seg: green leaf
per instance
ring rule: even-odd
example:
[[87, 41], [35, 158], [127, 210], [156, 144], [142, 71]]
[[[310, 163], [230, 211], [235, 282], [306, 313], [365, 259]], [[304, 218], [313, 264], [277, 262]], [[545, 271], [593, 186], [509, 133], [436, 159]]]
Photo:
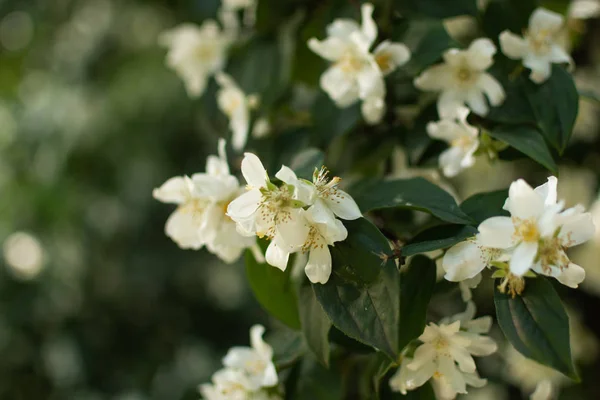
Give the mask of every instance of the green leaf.
[[363, 213], [372, 210], [388, 208], [403, 208], [427, 212], [444, 221], [459, 224], [468, 224], [472, 222], [468, 216], [462, 212], [452, 196], [436, 185], [422, 178], [413, 178], [409, 179], [389, 180], [377, 180], [365, 181], [353, 187], [350, 191]]
[[571, 74], [565, 70], [565, 68], [558, 65], [553, 65], [551, 77], [545, 82], [540, 85], [529, 83], [527, 93], [529, 100], [542, 132], [548, 141], [558, 152], [562, 154], [568, 144], [578, 112], [579, 96]]
[[257, 300], [266, 311], [293, 329], [300, 329], [300, 319], [298, 311], [298, 305], [295, 290], [290, 279], [290, 275], [291, 267], [284, 272], [266, 263], [260, 263], [255, 260], [250, 250], [247, 250], [245, 255], [246, 267], [246, 272], [250, 286]]
[[296, 390], [290, 397], [286, 397], [286, 399], [290, 398], [294, 400], [320, 400], [343, 399], [343, 375], [339, 368], [334, 364], [331, 369], [327, 369], [310, 357], [305, 357], [302, 362]]
[[390, 249], [389, 242], [377, 228], [370, 222], [363, 218], [352, 221], [344, 221], [344, 225], [348, 231], [348, 235], [347, 239], [330, 248], [332, 259], [334, 272], [347, 280], [363, 283], [373, 282], [381, 274], [382, 254], [390, 254]]
[[329, 331], [332, 325], [327, 315], [323, 310], [321, 306], [318, 302], [311, 286], [307, 285], [303, 285], [299, 290], [300, 317], [302, 324], [302, 331], [309, 349], [320, 363], [329, 367], [329, 357], [330, 349], [328, 337]]
[[278, 369], [283, 369], [293, 364], [301, 358], [305, 354], [307, 350], [305, 342], [300, 332], [285, 328], [283, 325], [281, 329], [273, 330], [267, 333], [265, 340], [273, 349], [273, 361]]
[[436, 281], [436, 266], [434, 261], [424, 256], [415, 256], [411, 261], [407, 269], [401, 275], [401, 291], [399, 345], [400, 350], [423, 333], [426, 322], [426, 313], [434, 288]]
[[463, 15], [477, 15], [478, 10], [477, 7], [476, 0], [455, 0], [451, 1], [445, 0], [421, 0], [417, 1], [413, 0], [396, 0], [395, 4], [397, 9], [402, 15], [419, 16], [425, 16], [442, 19]]
[[537, 121], [526, 92], [526, 88], [529, 83], [528, 78], [522, 74], [513, 79], [507, 76], [506, 72], [498, 68], [492, 73], [499, 81], [505, 90], [506, 94], [506, 99], [499, 107], [492, 107], [486, 118], [493, 121], [505, 124], [527, 124], [536, 125]]
[[491, 192], [475, 194], [464, 201], [460, 206], [461, 209], [478, 224], [491, 217], [498, 216], [509, 216], [508, 211], [502, 209], [508, 196], [508, 190], [499, 190]]
[[298, 177], [313, 181], [312, 180], [312, 176], [315, 169], [323, 166], [325, 154], [321, 150], [314, 148], [308, 148], [296, 154], [290, 164], [290, 168], [296, 173]]
[[516, 296], [514, 299], [495, 288], [494, 297], [498, 322], [505, 336], [516, 349], [526, 357], [559, 371], [575, 380], [579, 379], [573, 363], [570, 349], [569, 320], [564, 308], [558, 295], [549, 281], [541, 276], [534, 279], [527, 279], [525, 289], [521, 296]]
[[526, 155], [546, 168], [555, 174], [559, 171], [557, 165], [541, 134], [534, 128], [527, 126], [511, 126], [505, 125], [496, 128], [488, 133], [496, 139], [506, 143], [522, 153]]
[[361, 119], [360, 104], [356, 104], [345, 108], [340, 108], [333, 103], [326, 93], [321, 92], [314, 103], [312, 111], [314, 127], [313, 130], [313, 136], [318, 143], [328, 144], [334, 138], [348, 133]]
[[[398, 353], [397, 343], [399, 319], [400, 285], [399, 274], [394, 262], [390, 260], [384, 263], [377, 257], [366, 260], [370, 263], [362, 267], [372, 269], [377, 272], [376, 278], [370, 282], [363, 282], [348, 278], [338, 272], [340, 268], [334, 257], [333, 272], [327, 284], [314, 284], [313, 289], [319, 302], [335, 326], [351, 338], [380, 350], [395, 359]], [[367, 248], [372, 248], [373, 244], [382, 245], [380, 238], [361, 235], [362, 239], [356, 239], [357, 244], [363, 240]], [[353, 235], [349, 232], [349, 239]]]
[[467, 225], [440, 225], [425, 230], [416, 235], [407, 245], [403, 246], [402, 251], [402, 256], [409, 256], [449, 247], [466, 239], [475, 235], [477, 231], [474, 227]]

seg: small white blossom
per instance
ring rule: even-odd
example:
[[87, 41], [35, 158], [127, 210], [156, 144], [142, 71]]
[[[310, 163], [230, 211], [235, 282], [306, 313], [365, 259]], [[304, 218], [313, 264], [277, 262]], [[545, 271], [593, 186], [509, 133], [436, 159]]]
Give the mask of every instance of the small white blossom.
[[222, 0], [222, 4], [224, 8], [231, 10], [241, 10], [247, 8], [255, 7], [257, 2], [257, 0]]
[[245, 147], [248, 137], [250, 122], [250, 110], [256, 106], [257, 100], [256, 96], [247, 96], [239, 87], [230, 76], [224, 73], [218, 73], [216, 76], [217, 83], [221, 86], [217, 94], [217, 103], [222, 112], [229, 118], [232, 135], [232, 146], [235, 150], [240, 151]]
[[503, 31], [500, 35], [499, 39], [502, 52], [508, 57], [514, 59], [523, 59], [523, 65], [531, 70], [530, 79], [537, 83], [542, 83], [550, 77], [551, 73], [551, 65], [554, 63], [567, 63], [572, 64], [572, 60], [568, 53], [558, 44], [557, 37], [561, 30], [564, 21], [561, 15], [543, 8], [537, 8], [531, 15], [527, 32], [521, 37], [507, 30]]
[[467, 393], [467, 386], [481, 387], [485, 385], [487, 381], [478, 376], [473, 356], [488, 356], [497, 350], [497, 344], [490, 338], [482, 334], [489, 331], [492, 321], [490, 317], [485, 317], [474, 319], [475, 311], [475, 303], [469, 302], [465, 312], [441, 321], [438, 325], [430, 323], [419, 338], [422, 344], [417, 347], [412, 357], [404, 357], [397, 372], [390, 380], [390, 386], [394, 391], [398, 391], [404, 394], [421, 386], [431, 378], [438, 399], [454, 399], [458, 393]]
[[510, 185], [509, 196], [503, 208], [511, 213], [511, 217], [491, 217], [479, 225], [479, 240], [483, 246], [504, 249], [511, 249], [509, 265], [511, 273], [518, 277], [525, 275], [531, 269], [538, 273], [554, 277], [565, 285], [575, 288], [585, 278], [585, 271], [578, 265], [571, 263], [565, 252], [567, 248], [583, 243], [593, 237], [595, 229], [590, 213], [584, 213], [583, 208], [579, 206], [562, 211], [564, 205], [556, 201], [557, 178], [550, 177], [547, 183], [535, 189], [531, 188], [524, 180], [517, 180]]
[[241, 371], [228, 368], [224, 368], [214, 373], [212, 377], [212, 383], [208, 384], [203, 384], [199, 386], [199, 390], [204, 400], [244, 400], [248, 399], [250, 391], [250, 385], [249, 381], [243, 372]]
[[167, 221], [164, 232], [183, 249], [199, 249], [205, 245], [210, 251], [218, 256], [225, 262], [232, 262], [238, 259], [244, 249], [251, 246], [255, 243], [255, 239], [244, 237], [237, 233], [235, 223], [224, 214], [229, 202], [238, 196], [241, 191], [238, 180], [230, 174], [225, 153], [225, 141], [221, 140], [219, 144], [219, 156], [209, 156], [206, 165], [206, 172], [194, 174], [191, 178], [186, 176], [170, 178], [161, 187], [154, 190], [153, 195], [158, 201], [177, 204], [178, 208], [173, 212]]
[[451, 146], [440, 154], [439, 163], [445, 176], [450, 177], [454, 177], [462, 170], [470, 167], [475, 164], [475, 159], [474, 154], [477, 150], [479, 146], [478, 129], [468, 124], [466, 120], [469, 113], [468, 108], [460, 107], [456, 113], [457, 119], [442, 119], [441, 121], [428, 123], [427, 128], [428, 135], [433, 138], [445, 141]]
[[446, 273], [444, 277], [447, 281], [458, 282], [473, 278], [478, 275], [499, 255], [500, 251], [496, 249], [484, 247], [479, 238], [480, 234], [472, 238], [459, 243], [447, 250], [442, 260], [442, 267]]
[[[288, 185], [276, 186], [270, 182], [267, 172], [258, 157], [251, 153], [246, 153], [241, 165], [242, 173], [248, 184], [246, 192], [231, 202], [227, 209], [227, 213], [237, 224], [238, 232], [246, 236], [257, 236], [271, 239], [266, 256], [268, 263], [283, 270], [287, 267], [287, 255], [301, 248], [305, 241], [309, 230], [304, 220], [302, 207], [306, 205], [295, 196], [295, 187]], [[282, 167], [282, 171], [289, 168]]]
[[262, 387], [272, 387], [278, 384], [278, 378], [275, 366], [272, 361], [273, 353], [273, 349], [262, 339], [265, 329], [262, 325], [254, 325], [250, 330], [250, 335], [251, 347], [232, 347], [222, 361], [226, 367], [238, 370], [243, 371], [247, 378], [250, 386], [254, 391]]
[[505, 96], [504, 90], [498, 81], [490, 74], [485, 71], [493, 65], [493, 56], [496, 52], [496, 47], [488, 38], [481, 38], [472, 42], [468, 49], [464, 50], [456, 49], [449, 49], [443, 55], [444, 63], [433, 66], [427, 69], [414, 80], [415, 86], [421, 90], [437, 92], [441, 92], [437, 103], [439, 118], [452, 118], [456, 116], [456, 112], [465, 104], [475, 113], [481, 115], [486, 115], [489, 110], [484, 97], [487, 97], [492, 106], [497, 106], [503, 103]]
[[161, 34], [159, 38], [159, 43], [168, 48], [166, 63], [171, 68], [183, 79], [189, 97], [197, 97], [203, 94], [210, 76], [223, 69], [227, 59], [227, 52], [232, 40], [229, 34], [222, 30], [214, 20], [207, 20], [200, 26], [189, 23], [182, 24]]
[[337, 19], [327, 27], [328, 37], [322, 41], [312, 38], [308, 41], [308, 47], [314, 52], [333, 64], [321, 77], [320, 82], [321, 87], [338, 106], [342, 108], [350, 106], [359, 100], [363, 101], [362, 112], [366, 121], [371, 124], [375, 124], [381, 121], [386, 108], [384, 99], [386, 93], [384, 77], [409, 60], [410, 52], [404, 44], [384, 41], [371, 54], [370, 49], [378, 36], [378, 29], [372, 18], [373, 4], [366, 3], [361, 6], [362, 26], [353, 20], [345, 19]]

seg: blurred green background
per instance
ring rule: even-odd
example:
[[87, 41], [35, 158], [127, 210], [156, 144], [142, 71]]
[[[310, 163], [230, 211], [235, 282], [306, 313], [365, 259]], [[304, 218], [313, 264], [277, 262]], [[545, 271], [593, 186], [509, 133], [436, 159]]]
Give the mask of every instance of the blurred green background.
[[[226, 266], [204, 251], [181, 251], [164, 233], [164, 224], [172, 208], [153, 200], [151, 191], [172, 176], [203, 171], [206, 155], [215, 153], [217, 138], [228, 135], [226, 118], [216, 110], [213, 82], [202, 99], [189, 100], [180, 79], [164, 65], [165, 50], [157, 46], [157, 34], [182, 22], [200, 22], [215, 15], [219, 0], [0, 0], [0, 241], [5, 249], [0, 270], [0, 400], [92, 400], [197, 399], [196, 385], [209, 380], [229, 346], [248, 344], [248, 329], [252, 324], [269, 322], [250, 292], [241, 262]], [[264, 94], [263, 109], [271, 116], [274, 138], [252, 139], [249, 145], [274, 165], [291, 160], [291, 153], [310, 144], [328, 150], [328, 159], [337, 173], [372, 173], [384, 170], [400, 177], [424, 175], [462, 198], [475, 192], [504, 188], [517, 176], [543, 181], [545, 172], [530, 162], [497, 162], [492, 166], [485, 160], [453, 181], [441, 180], [435, 168], [409, 168], [410, 157], [392, 145], [404, 141], [411, 129], [360, 128], [346, 140], [319, 129], [307, 133], [304, 121], [313, 102], [333, 107], [315, 85], [324, 63], [304, 48], [305, 39], [315, 34], [323, 38], [325, 25], [338, 15], [357, 15], [353, 1], [266, 1], [259, 9], [259, 36], [233, 52], [230, 67], [245, 90]], [[599, 107], [594, 101], [582, 100], [580, 116], [573, 141], [561, 166], [560, 191], [569, 204], [595, 205], [600, 168]], [[584, 290], [563, 292], [585, 328], [585, 335], [573, 339], [591, 356], [600, 332], [598, 313], [600, 289], [600, 238], [573, 255], [587, 269], [588, 277]], [[571, 13], [569, 40], [578, 68], [575, 74], [580, 89], [597, 90], [600, 82], [599, 21], [589, 12], [585, 19]], [[581, 366], [585, 383], [562, 391], [564, 399], [600, 399], [600, 364], [594, 355]], [[459, 18], [445, 23], [453, 38], [469, 37], [473, 22]], [[399, 75], [391, 80], [398, 85], [394, 95], [406, 101], [416, 95], [406, 78]], [[299, 9], [306, 18], [297, 32], [290, 33], [278, 26], [292, 20]], [[493, 363], [490, 368], [499, 386], [504, 381], [501, 364]], [[255, 79], [276, 56], [281, 58], [269, 76]], [[497, 387], [497, 394], [481, 393], [479, 399], [507, 398], [509, 392]], [[411, 107], [396, 108], [398, 120], [410, 119]], [[298, 54], [293, 67], [284, 65], [295, 43]], [[282, 150], [282, 143], [297, 143], [295, 149]], [[515, 386], [509, 393], [520, 399]], [[231, 158], [235, 170], [240, 158]], [[293, 45], [285, 45], [288, 36], [293, 38]], [[348, 114], [339, 113], [343, 123]], [[481, 312], [494, 311], [490, 305]]]

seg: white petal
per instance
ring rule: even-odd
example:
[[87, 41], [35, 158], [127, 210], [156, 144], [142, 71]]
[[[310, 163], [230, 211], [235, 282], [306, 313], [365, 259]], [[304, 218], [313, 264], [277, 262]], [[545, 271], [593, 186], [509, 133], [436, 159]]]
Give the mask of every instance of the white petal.
[[336, 189], [335, 196], [329, 196], [323, 199], [331, 211], [340, 218], [346, 220], [354, 220], [363, 216], [358, 206], [354, 200], [349, 194], [344, 191], [340, 189]]
[[225, 356], [222, 361], [223, 365], [229, 368], [233, 368], [244, 369], [248, 361], [252, 361], [257, 359], [257, 354], [252, 348], [238, 346], [230, 348]]
[[475, 160], [471, 157], [465, 154], [462, 148], [453, 146], [444, 151], [440, 154], [439, 161], [440, 167], [442, 168], [444, 176], [449, 177], [453, 177], [459, 174], [462, 169], [473, 165]]
[[386, 107], [384, 99], [381, 97], [372, 96], [367, 98], [362, 102], [361, 109], [362, 114], [368, 124], [373, 125], [380, 123], [386, 111]]
[[440, 356], [438, 363], [438, 371], [443, 375], [443, 379], [447, 382], [455, 393], [466, 393], [466, 383], [462, 374], [457, 368], [453, 360], [449, 357], [444, 356]]
[[366, 40], [367, 49], [370, 47], [377, 37], [378, 31], [377, 27], [372, 17], [372, 14], [374, 9], [373, 5], [369, 3], [362, 4], [361, 10], [362, 22], [361, 29], [362, 33]]
[[245, 106], [239, 106], [231, 117], [230, 122], [230, 128], [232, 132], [232, 147], [237, 151], [241, 151], [245, 146], [247, 142], [249, 130], [249, 124], [250, 120], [248, 108]]
[[586, 274], [584, 269], [578, 265], [571, 262], [567, 268], [563, 268], [557, 276], [556, 274], [556, 279], [562, 284], [572, 288], [577, 288], [579, 284], [583, 282]]
[[252, 347], [263, 359], [268, 360], [272, 359], [273, 354], [273, 350], [271, 346], [264, 342], [263, 337], [265, 330], [264, 326], [258, 324], [251, 327], [250, 332], [250, 342]]
[[480, 273], [487, 265], [487, 261], [483, 255], [480, 246], [476, 243], [472, 241], [464, 241], [450, 248], [444, 255], [442, 262], [442, 266], [446, 273], [444, 277], [449, 281], [458, 282], [467, 279], [472, 278]]
[[554, 63], [563, 63], [572, 64], [573, 62], [572, 58], [570, 56], [563, 48], [558, 45], [554, 44], [551, 49], [550, 56], [550, 61]]
[[283, 165], [280, 169], [275, 175], [276, 178], [287, 184], [291, 185], [295, 185], [298, 183], [298, 179], [296, 174], [295, 173], [292, 169], [288, 167]]
[[344, 108], [356, 102], [359, 98], [359, 91], [358, 86], [354, 77], [347, 74], [340, 68], [336, 66], [332, 66], [323, 73], [320, 78], [320, 86], [330, 97], [339, 108]]
[[362, 29], [357, 22], [353, 20], [347, 19], [335, 19], [327, 28], [327, 32], [328, 36], [333, 36], [342, 39], [346, 40], [353, 34], [360, 31]]
[[478, 227], [479, 233], [478, 237], [482, 246], [487, 247], [505, 249], [513, 246], [514, 244], [513, 236], [515, 228], [510, 217], [492, 217], [482, 222]]
[[539, 84], [544, 82], [550, 77], [551, 73], [551, 63], [548, 59], [536, 56], [536, 55], [530, 53], [525, 56], [523, 61], [523, 65], [531, 70], [530, 79], [534, 82]]
[[266, 260], [268, 264], [278, 268], [284, 272], [287, 267], [288, 261], [290, 253], [285, 249], [279, 246], [276, 240], [272, 240], [267, 248], [265, 255]]
[[309, 230], [309, 226], [304, 216], [305, 211], [301, 209], [292, 209], [286, 211], [289, 212], [289, 216], [278, 222], [276, 226], [276, 235], [279, 241], [279, 245], [287, 247], [288, 251], [295, 251], [305, 244]]
[[466, 94], [466, 102], [470, 109], [475, 113], [479, 115], [484, 116], [488, 114], [489, 108], [485, 100], [484, 95], [481, 87], [475, 86], [469, 90]]
[[322, 199], [318, 199], [313, 206], [309, 207], [306, 212], [306, 217], [311, 223], [316, 224], [334, 225], [335, 220], [335, 216], [328, 206], [326, 202]]
[[560, 236], [565, 247], [572, 247], [588, 241], [594, 237], [596, 230], [591, 213], [579, 213], [572, 216], [559, 219], [561, 226]]
[[467, 99], [467, 92], [460, 92], [456, 90], [444, 90], [440, 95], [437, 102], [437, 108], [440, 118], [445, 119], [456, 119], [464, 108], [464, 104]]
[[393, 43], [388, 40], [384, 41], [375, 49], [374, 54], [376, 60], [383, 74], [386, 75], [392, 72], [398, 67], [403, 65], [409, 61], [411, 54], [407, 46], [402, 43]]
[[309, 39], [308, 44], [308, 48], [323, 58], [329, 61], [334, 62], [340, 59], [346, 50], [347, 46], [346, 41], [340, 38], [330, 36], [324, 40], [320, 41], [315, 38]]
[[544, 199], [544, 205], [550, 205], [557, 203], [557, 178], [553, 176], [549, 176], [547, 182], [535, 188], [534, 192]]
[[544, 380], [538, 383], [535, 390], [530, 397], [530, 400], [553, 400], [553, 390], [551, 381], [547, 380]]
[[172, 213], [168, 219], [165, 226], [165, 234], [169, 237], [182, 249], [199, 249], [204, 245], [204, 241], [199, 234], [199, 229], [202, 222], [202, 216], [195, 213], [178, 209]]
[[478, 86], [483, 92], [487, 97], [489, 101], [492, 106], [498, 106], [504, 102], [506, 96], [503, 88], [497, 80], [493, 76], [488, 73], [482, 73], [479, 79]]
[[505, 29], [500, 35], [499, 40], [502, 52], [508, 57], [512, 59], [520, 59], [524, 57], [528, 50], [528, 46], [526, 41], [521, 37]]
[[385, 86], [382, 73], [381, 72], [375, 63], [368, 63], [358, 72], [357, 79], [359, 90], [359, 97], [364, 100], [369, 98], [380, 99], [382, 102], [385, 95]]
[[305, 272], [309, 280], [313, 283], [318, 283], [325, 284], [329, 279], [332, 269], [332, 264], [331, 255], [328, 246], [323, 246], [311, 250], [309, 256], [308, 262], [305, 268]]
[[455, 121], [448, 119], [443, 119], [437, 122], [429, 122], [426, 127], [427, 133], [433, 138], [445, 141], [445, 142], [450, 143], [454, 140], [460, 138], [464, 133], [459, 125]]
[[476, 366], [474, 360], [471, 356], [468, 351], [463, 348], [459, 346], [452, 346], [448, 349], [450, 350], [450, 355], [454, 358], [458, 365], [461, 371], [469, 373], [472, 373], [476, 371]]
[[[496, 352], [498, 347], [495, 341], [491, 338], [487, 336], [483, 336], [478, 334], [469, 334], [470, 344], [467, 349], [472, 355], [477, 356], [487, 356]], [[491, 317], [486, 318], [488, 319], [483, 320], [482, 325], [485, 324], [489, 332], [489, 326], [491, 326]]]
[[262, 195], [259, 189], [253, 189], [241, 195], [228, 204], [227, 211], [227, 215], [230, 216], [233, 220], [237, 220], [246, 219], [252, 216], [256, 211], [259, 205], [262, 198]]
[[413, 358], [411, 362], [407, 364], [407, 368], [414, 371], [418, 370], [426, 366], [430, 363], [432, 363], [437, 355], [435, 348], [431, 345], [426, 343], [418, 347], [415, 351]]
[[529, 26], [530, 34], [536, 35], [540, 33], [548, 32], [553, 33], [559, 31], [563, 23], [563, 17], [559, 14], [546, 9], [539, 6], [532, 14], [529, 21]]
[[481, 38], [473, 41], [467, 51], [466, 59], [471, 68], [482, 71], [490, 67], [493, 63], [493, 56], [496, 52], [496, 47], [490, 39], [486, 38]]
[[160, 187], [153, 190], [153, 197], [158, 200], [165, 203], [171, 203], [180, 204], [186, 202], [192, 195], [191, 186], [186, 177], [174, 177], [169, 179], [162, 185]]
[[487, 384], [487, 380], [485, 379], [480, 378], [476, 372], [472, 374], [470, 374], [464, 373], [463, 376], [467, 384], [474, 387], [479, 388], [483, 387]]
[[524, 180], [520, 179], [511, 184], [509, 189], [510, 209], [511, 215], [520, 219], [525, 220], [538, 217], [545, 211], [544, 201]]
[[454, 80], [452, 68], [444, 64], [439, 64], [431, 67], [422, 72], [419, 76], [414, 79], [414, 84], [418, 89], [428, 91], [441, 91], [447, 89]]
[[511, 258], [509, 266], [512, 273], [517, 276], [522, 276], [528, 271], [532, 268], [539, 247], [537, 242], [521, 242], [516, 248]]
[[241, 170], [244, 177], [246, 181], [250, 187], [257, 188], [264, 187], [268, 178], [267, 173], [262, 163], [259, 158], [255, 155], [251, 153], [245, 153], [241, 165]]

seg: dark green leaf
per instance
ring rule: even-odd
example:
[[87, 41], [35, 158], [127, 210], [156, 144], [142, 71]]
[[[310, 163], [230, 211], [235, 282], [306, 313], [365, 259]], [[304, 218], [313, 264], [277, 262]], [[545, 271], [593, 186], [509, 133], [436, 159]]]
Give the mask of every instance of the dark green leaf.
[[351, 130], [361, 119], [360, 104], [356, 104], [345, 108], [340, 108], [334, 104], [332, 100], [328, 97], [326, 93], [321, 92], [314, 103], [312, 112], [314, 125], [313, 131], [315, 140], [319, 143], [328, 143], [334, 138], [345, 134]]
[[514, 347], [526, 357], [557, 370], [573, 379], [579, 380], [573, 364], [570, 347], [569, 324], [568, 317], [561, 302], [560, 298], [549, 281], [541, 276], [534, 279], [527, 279], [525, 289], [522, 295], [514, 298], [499, 291], [496, 286], [494, 296], [498, 322], [506, 337]]
[[361, 218], [353, 221], [344, 221], [344, 224], [348, 231], [348, 235], [347, 239], [330, 248], [332, 254], [333, 266], [334, 272], [347, 280], [351, 280], [363, 283], [373, 282], [380, 275], [382, 260], [381, 255], [390, 253], [389, 242], [373, 224], [364, 218]]
[[545, 82], [539, 85], [530, 82], [527, 88], [527, 92], [529, 100], [542, 132], [548, 141], [562, 154], [567, 145], [572, 133], [573, 128], [578, 112], [579, 96], [572, 77], [570, 73], [565, 70], [565, 68], [558, 65], [553, 65], [551, 77]]
[[373, 180], [356, 185], [350, 190], [363, 213], [372, 210], [388, 208], [403, 208], [423, 211], [431, 214], [444, 221], [459, 224], [468, 224], [472, 222], [469, 217], [462, 212], [452, 196], [436, 185], [422, 178], [414, 178], [410, 179], [388, 180]]
[[343, 391], [342, 372], [335, 364], [329, 369], [327, 369], [316, 361], [309, 357], [305, 357], [302, 362], [299, 379], [298, 380], [296, 393], [291, 394], [290, 398], [294, 400], [322, 400], [343, 399]]
[[460, 206], [461, 209], [478, 224], [491, 217], [496, 216], [510, 216], [507, 211], [502, 209], [506, 200], [508, 197], [508, 191], [506, 190], [493, 191], [495, 192], [479, 193], [474, 195], [465, 200]]
[[477, 7], [476, 0], [455, 0], [451, 1], [445, 0], [396, 0], [396, 8], [402, 15], [419, 16], [425, 16], [443, 19], [463, 15], [476, 15], [478, 11]]
[[526, 155], [546, 168], [550, 171], [557, 174], [558, 168], [546, 143], [541, 135], [535, 128], [527, 126], [513, 126], [505, 125], [496, 128], [489, 132], [490, 136], [508, 144], [517, 150]]
[[312, 176], [315, 168], [319, 168], [323, 165], [324, 161], [324, 153], [318, 149], [312, 148], [308, 148], [298, 153], [292, 160], [290, 164], [290, 168], [294, 170], [298, 177], [310, 180], [312, 180]]
[[486, 118], [492, 121], [499, 122], [505, 124], [530, 124], [534, 126], [537, 124], [536, 118], [526, 93], [526, 88], [529, 83], [527, 77], [522, 74], [516, 78], [512, 79], [508, 77], [505, 71], [496, 68], [494, 75], [500, 82], [504, 88], [506, 93], [506, 99], [499, 107], [492, 107]]
[[298, 307], [296, 294], [290, 278], [291, 267], [285, 272], [265, 263], [258, 263], [253, 256], [250, 250], [247, 250], [245, 258], [246, 264], [246, 272], [250, 286], [258, 302], [272, 315], [293, 329], [299, 329], [301, 325], [298, 311]]
[[299, 291], [300, 317], [302, 324], [302, 330], [309, 350], [313, 353], [317, 360], [327, 366], [329, 365], [329, 355], [330, 349], [328, 337], [329, 331], [332, 325], [327, 315], [323, 310], [316, 298], [312, 287], [308, 285], [303, 285]]
[[443, 225], [430, 228], [418, 234], [406, 245], [402, 249], [402, 255], [407, 256], [423, 253], [439, 249], [451, 247], [455, 244], [475, 235], [477, 231], [474, 227], [467, 225]]
[[279, 370], [285, 368], [296, 362], [301, 357], [306, 353], [306, 345], [301, 333], [293, 330], [283, 327], [280, 329], [268, 332], [265, 339], [273, 349], [273, 361]]
[[[326, 285], [314, 284], [313, 288], [318, 300], [334, 325], [348, 336], [382, 351], [394, 359], [398, 352], [397, 344], [399, 320], [400, 285], [399, 274], [394, 262], [390, 260], [384, 263], [377, 256], [368, 260], [369, 264], [362, 267], [372, 269], [377, 272], [376, 279], [369, 283], [346, 279], [343, 275], [338, 273], [339, 267], [334, 258], [334, 272]], [[372, 247], [372, 243], [380, 245], [380, 239], [363, 236], [367, 248]]]
[[449, 48], [454, 47], [460, 47], [460, 44], [453, 40], [447, 32], [441, 21], [428, 19], [412, 19], [408, 21], [408, 27], [401, 37], [399, 34], [398, 40], [400, 40], [410, 48], [412, 54], [410, 60], [399, 72], [405, 72], [410, 75], [414, 75], [420, 72], [426, 67], [441, 59], [442, 53]]
[[426, 323], [426, 314], [436, 281], [436, 266], [434, 261], [424, 256], [415, 256], [411, 261], [409, 266], [401, 275], [400, 327], [399, 332], [399, 349], [401, 350], [409, 343], [422, 334]]

